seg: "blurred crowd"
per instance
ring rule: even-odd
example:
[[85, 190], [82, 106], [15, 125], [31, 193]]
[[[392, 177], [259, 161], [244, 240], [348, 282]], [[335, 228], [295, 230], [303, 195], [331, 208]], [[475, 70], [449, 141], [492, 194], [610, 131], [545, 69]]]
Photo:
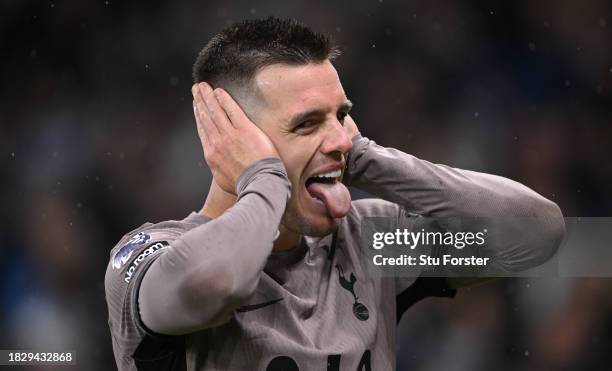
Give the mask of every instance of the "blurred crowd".
[[[558, 203], [566, 216], [609, 216], [612, 205], [612, 8], [610, 1], [497, 1], [465, 2], [375, 0], [310, 2], [194, 1], [156, 2], [80, 1], [7, 1], [0, 5], [0, 54], [2, 58], [0, 104], [1, 224], [0, 349], [75, 349], [80, 370], [114, 370], [103, 283], [110, 248], [127, 232], [148, 221], [180, 219], [201, 206], [212, 178], [203, 157], [191, 112], [191, 65], [201, 47], [226, 24], [246, 18], [272, 15], [293, 17], [334, 37], [344, 53], [336, 63], [348, 97], [356, 104], [352, 114], [363, 134], [385, 146], [393, 147], [433, 162], [502, 175], [521, 182]], [[606, 278], [526, 278], [502, 280], [464, 290], [454, 299], [427, 299], [406, 312], [398, 329], [398, 369], [409, 370], [609, 370], [612, 347], [612, 281]]]

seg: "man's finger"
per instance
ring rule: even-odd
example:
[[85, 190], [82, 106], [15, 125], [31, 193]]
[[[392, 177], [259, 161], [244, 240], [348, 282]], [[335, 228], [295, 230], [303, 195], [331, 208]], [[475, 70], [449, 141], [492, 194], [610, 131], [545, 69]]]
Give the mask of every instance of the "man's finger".
[[201, 115], [194, 99], [193, 103], [194, 115], [196, 122], [196, 126], [198, 133], [199, 137], [203, 140], [202, 141], [205, 151], [209, 144], [209, 140], [208, 135], [204, 126], [201, 121], [200, 116]]
[[[208, 135], [202, 122], [201, 117], [207, 110], [202, 108], [201, 99], [198, 99], [198, 88], [197, 84], [194, 84], [191, 89], [193, 97], [193, 104], [194, 116], [196, 120], [196, 125], [199, 136], [203, 139], [208, 140]], [[197, 106], [200, 105], [200, 107]]]
[[224, 89], [219, 88], [215, 89], [214, 93], [220, 105], [223, 109], [227, 115], [232, 125], [237, 128], [241, 126], [250, 119], [248, 118], [242, 109], [237, 103]]
[[215, 136], [219, 134], [219, 131], [210, 116], [208, 108], [204, 99], [204, 95], [201, 88], [201, 83], [194, 86], [195, 90], [194, 94], [195, 106], [199, 114], [200, 123], [203, 128], [206, 132], [208, 136], [208, 140], [211, 141], [211, 136]]
[[225, 112], [221, 107], [215, 96], [211, 87], [204, 83], [203, 89], [204, 91], [204, 97], [212, 123], [216, 126], [220, 133], [223, 133], [233, 127], [229, 120]]

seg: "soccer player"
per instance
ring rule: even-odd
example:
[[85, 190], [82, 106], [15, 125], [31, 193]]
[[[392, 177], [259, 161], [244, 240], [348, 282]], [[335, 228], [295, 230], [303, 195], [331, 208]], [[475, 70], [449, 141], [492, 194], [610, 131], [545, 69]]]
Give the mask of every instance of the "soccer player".
[[[105, 281], [113, 348], [119, 370], [393, 370], [395, 366], [395, 330], [400, 314], [427, 287], [414, 278], [380, 278], [366, 274], [358, 251], [362, 219], [371, 216], [384, 216], [401, 224], [413, 214], [437, 217], [529, 217], [533, 220], [523, 232], [488, 247], [496, 264], [513, 272], [541, 264], [555, 252], [565, 232], [561, 212], [556, 205], [523, 185], [501, 177], [436, 165], [391, 148], [381, 147], [360, 134], [349, 114], [351, 107], [331, 61], [339, 54], [328, 38], [295, 21], [272, 18], [235, 23], [211, 39], [194, 64], [194, 113], [205, 157], [214, 177], [203, 208], [181, 220], [145, 224], [124, 236], [112, 250]], [[351, 202], [348, 184], [381, 198]], [[464, 282], [442, 278], [438, 294], [449, 295]]]

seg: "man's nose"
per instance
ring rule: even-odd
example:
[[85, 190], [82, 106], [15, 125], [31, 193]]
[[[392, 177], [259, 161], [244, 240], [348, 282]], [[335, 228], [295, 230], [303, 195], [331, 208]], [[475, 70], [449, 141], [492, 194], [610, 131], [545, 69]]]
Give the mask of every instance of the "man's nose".
[[333, 120], [335, 121], [331, 122], [321, 147], [322, 152], [328, 154], [328, 153], [337, 152], [345, 153], [349, 151], [352, 147], [352, 143], [351, 138], [349, 138], [343, 126], [338, 120]]

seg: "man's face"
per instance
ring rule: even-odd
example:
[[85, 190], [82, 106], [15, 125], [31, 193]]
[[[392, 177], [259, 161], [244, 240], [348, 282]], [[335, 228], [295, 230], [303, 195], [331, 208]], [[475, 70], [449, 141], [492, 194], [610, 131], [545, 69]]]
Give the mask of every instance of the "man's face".
[[281, 223], [288, 229], [294, 232], [311, 236], [324, 236], [334, 231], [337, 227], [337, 220], [346, 214], [350, 205], [350, 196], [347, 189], [340, 181], [344, 171], [346, 155], [353, 145], [343, 127], [344, 118], [350, 109], [351, 105], [344, 92], [335, 69], [329, 61], [317, 64], [310, 64], [298, 66], [276, 65], [269, 66], [259, 71], [255, 78], [255, 83], [264, 98], [257, 115], [257, 124], [269, 137], [276, 147], [288, 173], [292, 186], [292, 194]]

